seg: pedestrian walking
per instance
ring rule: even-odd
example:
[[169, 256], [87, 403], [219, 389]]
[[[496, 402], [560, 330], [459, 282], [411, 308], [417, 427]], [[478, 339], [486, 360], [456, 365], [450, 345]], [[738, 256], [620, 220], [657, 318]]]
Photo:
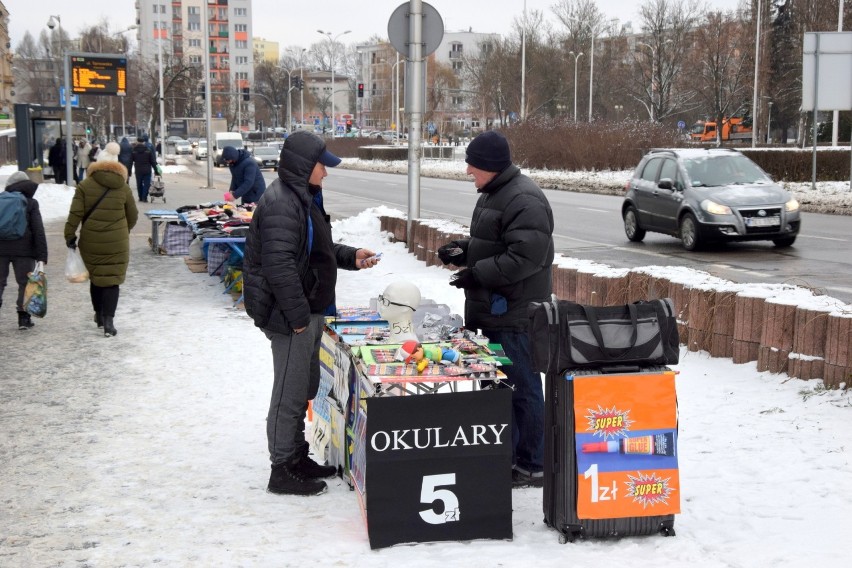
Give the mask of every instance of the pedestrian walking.
[[139, 137], [133, 147], [131, 155], [132, 159], [132, 168], [135, 174], [138, 198], [139, 202], [147, 202], [148, 198], [148, 193], [152, 178], [152, 173], [156, 170], [157, 164], [155, 155], [150, 146], [143, 137]]
[[114, 321], [120, 290], [120, 285], [124, 283], [129, 262], [129, 233], [138, 220], [138, 212], [131, 189], [127, 184], [127, 171], [118, 161], [120, 146], [112, 141], [103, 150], [96, 161], [89, 166], [86, 179], [77, 185], [64, 231], [67, 246], [75, 249], [78, 245], [77, 229], [80, 228], [79, 241], [80, 253], [89, 273], [91, 301], [95, 312], [94, 321], [107, 337], [115, 336], [117, 332]]
[[[29, 273], [33, 271], [37, 260], [47, 264], [48, 254], [46, 237], [38, 201], [34, 197], [39, 185], [30, 180], [24, 171], [16, 171], [7, 179], [4, 193], [10, 194], [0, 201], [0, 208], [25, 206], [26, 226], [19, 238], [0, 239], [0, 306], [2, 306], [3, 296], [11, 265], [18, 288], [16, 303], [19, 329], [24, 330], [34, 327], [30, 314], [24, 310], [23, 301]], [[12, 194], [21, 194], [25, 199], [25, 204], [18, 199], [18, 203], [13, 203]], [[8, 217], [0, 212], [0, 218], [4, 219]]]

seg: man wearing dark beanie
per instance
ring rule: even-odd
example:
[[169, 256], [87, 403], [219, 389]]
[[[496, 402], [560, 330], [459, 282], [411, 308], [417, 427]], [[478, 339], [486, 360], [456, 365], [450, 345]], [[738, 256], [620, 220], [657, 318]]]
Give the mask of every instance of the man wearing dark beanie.
[[554, 258], [553, 217], [549, 202], [540, 188], [512, 163], [508, 140], [498, 131], [486, 131], [475, 138], [466, 149], [467, 174], [471, 176], [480, 196], [473, 212], [469, 238], [451, 242], [439, 248], [438, 256], [445, 265], [464, 267], [453, 275], [450, 284], [465, 290], [465, 326], [470, 329], [480, 329], [492, 342], [501, 344], [513, 365], [502, 367], [513, 390], [513, 486], [543, 486], [544, 402], [541, 375], [533, 369], [527, 332], [528, 320], [527, 309], [530, 302], [548, 300], [552, 292], [551, 267]]

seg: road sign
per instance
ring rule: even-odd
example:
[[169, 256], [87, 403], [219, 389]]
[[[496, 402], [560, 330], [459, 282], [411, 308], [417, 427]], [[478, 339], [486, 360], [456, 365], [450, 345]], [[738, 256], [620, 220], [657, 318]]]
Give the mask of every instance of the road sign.
[[[60, 95], [60, 106], [65, 106], [66, 104], [65, 91], [65, 87], [60, 87], [59, 91]], [[72, 107], [79, 107], [79, 95], [73, 93], [70, 99]]]
[[[443, 20], [435, 8], [426, 2], [422, 2], [422, 38], [423, 44], [422, 53], [424, 57], [434, 52], [439, 46], [443, 38], [444, 32]], [[388, 37], [390, 42], [397, 51], [407, 57], [409, 53], [409, 37], [410, 33], [409, 18], [409, 10], [410, 4], [406, 2], [395, 9], [388, 22]]]
[[677, 122], [678, 129], [682, 130], [686, 128], [686, 123], [682, 120], [681, 120]]

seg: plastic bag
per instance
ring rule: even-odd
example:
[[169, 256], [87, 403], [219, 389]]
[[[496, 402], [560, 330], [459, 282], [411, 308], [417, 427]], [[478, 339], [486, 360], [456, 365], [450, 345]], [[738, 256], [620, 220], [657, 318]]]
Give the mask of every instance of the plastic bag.
[[72, 283], [83, 283], [89, 280], [89, 274], [77, 248], [69, 248], [65, 266], [65, 275], [67, 280]]
[[46, 315], [47, 307], [47, 282], [43, 262], [37, 262], [33, 271], [28, 274], [28, 280], [25, 289], [23, 305], [24, 310], [33, 316], [41, 318]]

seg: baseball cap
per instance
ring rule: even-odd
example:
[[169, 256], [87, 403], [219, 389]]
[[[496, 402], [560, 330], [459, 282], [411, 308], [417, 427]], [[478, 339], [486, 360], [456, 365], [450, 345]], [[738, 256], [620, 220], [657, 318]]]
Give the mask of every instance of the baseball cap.
[[322, 152], [317, 161], [327, 167], [335, 167], [341, 163], [341, 159], [330, 152], [327, 149]]

